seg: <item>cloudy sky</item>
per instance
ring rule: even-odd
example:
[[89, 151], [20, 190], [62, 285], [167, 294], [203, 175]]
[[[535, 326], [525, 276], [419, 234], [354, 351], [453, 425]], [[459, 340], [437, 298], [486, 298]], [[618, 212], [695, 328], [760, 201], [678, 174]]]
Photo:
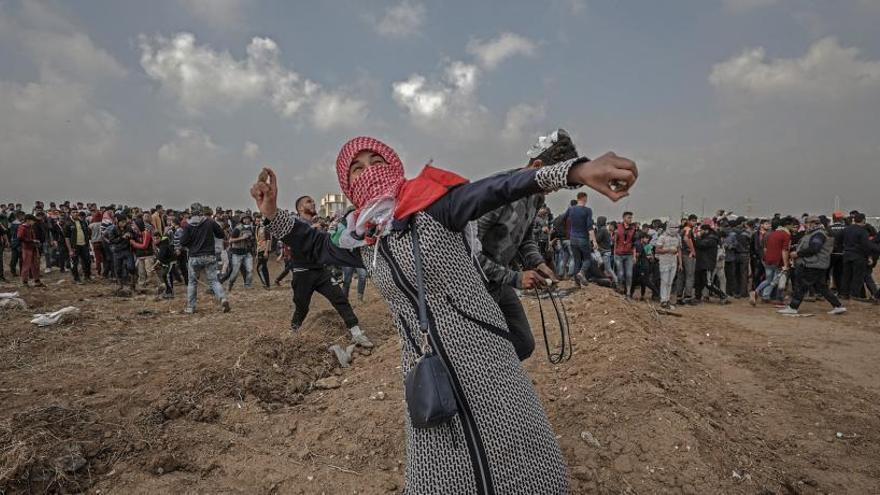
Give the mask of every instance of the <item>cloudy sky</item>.
[[[196, 201], [233, 207], [251, 206], [248, 189], [261, 165], [270, 164], [279, 172], [284, 205], [300, 194], [316, 195], [335, 189], [334, 160], [341, 143], [358, 134], [376, 135], [398, 149], [411, 175], [429, 160], [473, 178], [522, 164], [534, 137], [560, 126], [570, 131], [583, 154], [594, 157], [610, 149], [638, 160], [642, 176], [631, 198], [618, 206], [594, 197], [598, 212], [616, 216], [625, 207], [647, 216], [677, 215], [683, 194], [687, 212], [723, 208], [744, 212], [828, 211], [839, 195], [844, 208], [880, 212], [880, 0], [692, 0], [688, 1], [564, 0], [541, 2], [398, 1], [360, 0], [249, 2], [242, 0], [126, 0], [22, 1], [0, 0], [0, 202], [65, 199], [181, 206]], [[562, 205], [572, 193], [553, 194], [551, 205]]]

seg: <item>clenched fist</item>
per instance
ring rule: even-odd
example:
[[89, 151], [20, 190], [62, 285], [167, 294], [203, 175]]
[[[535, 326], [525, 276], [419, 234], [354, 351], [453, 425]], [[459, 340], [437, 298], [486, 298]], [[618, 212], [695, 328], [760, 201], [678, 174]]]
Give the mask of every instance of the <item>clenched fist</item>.
[[266, 167], [261, 170], [257, 182], [251, 187], [251, 196], [255, 199], [257, 207], [263, 216], [270, 221], [274, 219], [277, 211], [277, 198], [278, 192], [277, 179], [274, 171], [270, 168]]
[[638, 177], [638, 169], [634, 162], [626, 158], [618, 156], [611, 151], [594, 160], [578, 164], [570, 169], [568, 175], [568, 183], [587, 185], [615, 202], [629, 195], [628, 191], [634, 184]]

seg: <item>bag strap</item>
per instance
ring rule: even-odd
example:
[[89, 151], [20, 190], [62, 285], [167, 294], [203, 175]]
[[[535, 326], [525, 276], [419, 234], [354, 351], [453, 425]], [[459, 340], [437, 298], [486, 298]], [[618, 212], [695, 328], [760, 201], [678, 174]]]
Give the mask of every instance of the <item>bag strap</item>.
[[[426, 293], [424, 277], [424, 270], [417, 227], [414, 222], [411, 227], [411, 234], [413, 246], [414, 262], [415, 267], [418, 304], [419, 330], [421, 331], [425, 348], [429, 340], [429, 321], [427, 315]], [[430, 353], [424, 349], [422, 349], [425, 354]]]

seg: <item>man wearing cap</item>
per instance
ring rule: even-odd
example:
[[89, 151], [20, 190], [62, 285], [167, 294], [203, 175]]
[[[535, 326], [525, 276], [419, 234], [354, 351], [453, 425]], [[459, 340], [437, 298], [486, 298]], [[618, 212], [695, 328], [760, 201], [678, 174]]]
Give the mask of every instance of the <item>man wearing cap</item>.
[[[544, 193], [536, 193], [490, 211], [477, 220], [477, 233], [481, 248], [478, 255], [480, 266], [486, 278], [486, 283], [489, 293], [499, 306], [503, 314], [510, 332], [510, 339], [520, 360], [524, 360], [531, 356], [535, 344], [527, 317], [514, 289], [530, 289], [556, 279], [556, 275], [546, 263], [534, 239], [532, 228], [537, 212], [544, 204]], [[526, 168], [552, 164], [578, 157], [577, 152], [567, 132], [560, 129], [548, 136], [542, 136], [527, 153], [529, 160]], [[518, 270], [510, 267], [513, 261], [517, 261], [526, 269]], [[589, 227], [592, 228], [592, 213], [590, 209]], [[585, 221], [582, 230], [585, 236], [587, 226]], [[505, 174], [517, 173], [519, 169], [503, 173]], [[585, 264], [590, 259], [587, 250]], [[584, 207], [587, 199], [585, 194], [583, 201]]]
[[224, 238], [223, 229], [211, 218], [204, 214], [204, 209], [200, 203], [193, 203], [190, 210], [191, 215], [187, 224], [183, 231], [180, 241], [181, 246], [188, 248], [188, 270], [187, 303], [184, 313], [191, 314], [195, 312], [196, 306], [198, 277], [200, 273], [204, 271], [206, 275], [206, 281], [215, 297], [219, 300], [224, 312], [230, 312], [230, 306], [223, 287], [218, 279], [217, 268], [217, 259], [215, 255], [215, 238]]
[[799, 242], [796, 251], [790, 255], [795, 261], [795, 268], [798, 272], [800, 283], [796, 284], [790, 305], [777, 311], [779, 314], [788, 315], [796, 314], [805, 294], [812, 288], [820, 294], [832, 305], [832, 310], [828, 313], [833, 315], [842, 314], [847, 311], [838, 298], [829, 290], [824, 276], [830, 265], [834, 239], [827, 235], [818, 217], [808, 216], [805, 220], [806, 233]]

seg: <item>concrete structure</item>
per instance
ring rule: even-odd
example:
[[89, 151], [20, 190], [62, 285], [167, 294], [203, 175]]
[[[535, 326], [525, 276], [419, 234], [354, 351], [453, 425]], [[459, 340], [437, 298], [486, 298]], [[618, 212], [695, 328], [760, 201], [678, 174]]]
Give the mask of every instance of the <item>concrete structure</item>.
[[326, 193], [320, 198], [319, 215], [326, 218], [331, 218], [338, 214], [343, 213], [351, 204], [343, 194], [339, 193]]

